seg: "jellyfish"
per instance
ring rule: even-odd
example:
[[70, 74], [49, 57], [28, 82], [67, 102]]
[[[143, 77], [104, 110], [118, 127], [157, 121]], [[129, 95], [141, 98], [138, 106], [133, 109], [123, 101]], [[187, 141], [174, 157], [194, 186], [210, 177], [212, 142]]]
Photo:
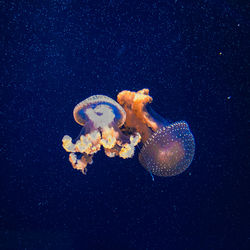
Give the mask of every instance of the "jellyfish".
[[126, 113], [122, 107], [114, 100], [104, 95], [94, 95], [84, 100], [75, 106], [73, 113], [74, 120], [83, 128], [79, 135], [74, 142], [69, 135], [65, 135], [62, 140], [62, 145], [65, 150], [70, 153], [69, 156], [69, 160], [74, 169], [81, 170], [83, 174], [86, 174], [88, 164], [92, 164], [93, 160], [93, 155], [99, 151], [103, 147], [106, 155], [110, 157], [118, 156], [124, 158], [124, 159], [133, 157], [135, 147], [140, 141], [141, 137], [139, 133], [137, 132], [127, 134], [122, 132], [120, 128], [121, 128], [126, 120]]
[[152, 175], [163, 176], [172, 176], [180, 174], [189, 167], [193, 159], [195, 151], [195, 141], [186, 121], [180, 121], [171, 123], [154, 112], [148, 105], [153, 100], [149, 93], [148, 88], [135, 92], [125, 90], [119, 93], [117, 97], [117, 102], [107, 96], [101, 95], [94, 95], [77, 104], [73, 111], [73, 115], [75, 120], [82, 128], [79, 136], [73, 141], [71, 137], [67, 135], [62, 138], [63, 148], [69, 153], [69, 160], [74, 168], [82, 171], [86, 175], [88, 164], [92, 164], [93, 160], [93, 155], [103, 147], [105, 154], [109, 157], [119, 156], [125, 159], [133, 157], [136, 146], [141, 142], [142, 147], [139, 153], [139, 161], [144, 168]]
[[179, 174], [186, 170], [190, 165], [193, 159], [195, 151], [195, 143], [194, 138], [186, 121], [182, 121], [170, 123], [158, 115], [151, 109], [151, 113], [156, 114], [155, 118], [151, 115], [147, 108], [149, 103], [153, 100], [149, 93], [149, 89], [143, 89], [137, 92], [123, 91], [118, 94], [117, 99], [118, 103], [123, 107], [126, 113], [126, 118], [124, 126], [127, 130], [140, 133], [143, 146], [139, 153], [139, 161], [144, 168], [152, 174], [159, 176], [174, 176]]

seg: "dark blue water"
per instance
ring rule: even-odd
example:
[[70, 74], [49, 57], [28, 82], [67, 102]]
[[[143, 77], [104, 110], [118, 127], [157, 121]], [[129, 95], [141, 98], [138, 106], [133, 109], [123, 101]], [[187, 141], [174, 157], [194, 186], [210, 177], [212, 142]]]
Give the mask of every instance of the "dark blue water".
[[[0, 1], [0, 63], [1, 108], [0, 227], [0, 249], [7, 249], [212, 249], [246, 249], [249, 242], [248, 203], [247, 181], [249, 165], [248, 134], [246, 130], [249, 118], [248, 106], [249, 96], [249, 61], [247, 45], [249, 41], [249, 4], [235, 1], [175, 1], [128, 1], [124, 0], [78, 1], [70, 0], [18, 1]], [[163, 178], [155, 176], [154, 181], [140, 164], [136, 155], [133, 159], [107, 158], [102, 151], [96, 154], [86, 176], [73, 169], [68, 161], [68, 155], [61, 146], [61, 139], [66, 134], [76, 138], [82, 128], [73, 120], [72, 111], [77, 103], [94, 94], [102, 94], [113, 98], [124, 89], [136, 91], [148, 87], [154, 100], [151, 106], [160, 115], [170, 121], [187, 120], [196, 142], [196, 151], [194, 159], [187, 171], [175, 177]]]

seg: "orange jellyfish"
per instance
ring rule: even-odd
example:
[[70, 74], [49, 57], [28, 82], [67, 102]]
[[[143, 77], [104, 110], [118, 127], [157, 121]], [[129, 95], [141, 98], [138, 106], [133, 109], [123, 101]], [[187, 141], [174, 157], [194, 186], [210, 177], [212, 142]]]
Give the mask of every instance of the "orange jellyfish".
[[131, 133], [127, 135], [123, 134], [120, 128], [124, 123], [126, 119], [126, 114], [123, 108], [114, 100], [104, 95], [94, 95], [77, 104], [73, 111], [74, 120], [83, 127], [83, 131], [73, 143], [71, 136], [65, 135], [62, 140], [63, 148], [68, 152], [70, 152], [69, 156], [69, 160], [73, 167], [74, 168], [82, 171], [85, 175], [87, 171], [87, 164], [92, 164], [93, 155], [103, 147], [107, 156], [111, 157], [118, 156], [124, 158], [124, 159], [133, 157], [134, 153], [134, 149], [141, 139], [140, 134], [135, 131], [135, 133]]
[[120, 92], [117, 97], [117, 101], [124, 109], [126, 113], [126, 120], [124, 125], [127, 130], [137, 132], [141, 135], [143, 146], [139, 154], [139, 160], [143, 167], [152, 174], [159, 176], [172, 176], [180, 174], [188, 168], [194, 158], [195, 146], [194, 138], [190, 130], [188, 124], [184, 121], [177, 122], [170, 124], [162, 119], [159, 121], [151, 115], [149, 113], [146, 108], [147, 104], [152, 103], [152, 97], [149, 96], [149, 89], [144, 89], [137, 92], [125, 91]]

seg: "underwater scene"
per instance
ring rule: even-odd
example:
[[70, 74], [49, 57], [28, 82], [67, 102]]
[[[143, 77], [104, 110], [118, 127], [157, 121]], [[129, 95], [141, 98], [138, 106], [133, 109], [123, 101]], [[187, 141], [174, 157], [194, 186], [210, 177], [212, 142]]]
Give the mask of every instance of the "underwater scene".
[[0, 173], [0, 249], [107, 250], [214, 250], [221, 249], [234, 250], [249, 249], [249, 161], [249, 54], [249, 3], [243, 1], [171, 0], [43, 0], [0, 0], [0, 104], [1, 165]]

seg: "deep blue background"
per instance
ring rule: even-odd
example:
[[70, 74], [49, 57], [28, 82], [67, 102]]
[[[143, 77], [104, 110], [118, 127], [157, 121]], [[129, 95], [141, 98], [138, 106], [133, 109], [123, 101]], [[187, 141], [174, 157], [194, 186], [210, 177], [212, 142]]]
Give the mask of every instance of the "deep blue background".
[[[0, 1], [0, 63], [1, 105], [0, 230], [0, 249], [203, 249], [246, 249], [249, 242], [247, 171], [249, 167], [248, 134], [245, 129], [248, 125], [249, 61], [247, 45], [249, 41], [249, 5], [240, 2], [195, 0], [141, 1], [114, 0], [92, 1], [57, 0], [45, 1]], [[173, 121], [184, 120], [188, 122], [196, 140], [196, 153], [193, 163], [187, 171], [180, 175], [170, 178], [155, 177], [155, 182], [138, 162], [137, 156], [128, 160], [107, 158], [102, 151], [96, 154], [86, 176], [73, 169], [68, 161], [68, 155], [61, 146], [61, 139], [66, 133], [75, 138], [82, 128], [73, 121], [72, 110], [77, 103], [94, 94], [103, 94], [115, 98], [118, 92], [125, 89], [136, 91], [148, 87], [154, 99], [152, 107], [159, 114]]]

